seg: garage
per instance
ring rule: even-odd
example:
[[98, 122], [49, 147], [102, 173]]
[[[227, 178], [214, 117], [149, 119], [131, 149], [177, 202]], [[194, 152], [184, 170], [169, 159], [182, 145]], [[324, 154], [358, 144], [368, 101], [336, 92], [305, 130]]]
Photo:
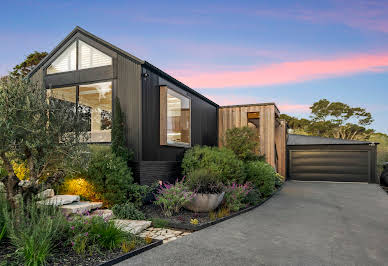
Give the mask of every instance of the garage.
[[288, 179], [307, 181], [324, 181], [347, 182], [359, 182], [378, 183], [378, 179], [376, 173], [376, 155], [377, 143], [364, 141], [348, 140], [289, 134], [287, 142], [288, 164]]

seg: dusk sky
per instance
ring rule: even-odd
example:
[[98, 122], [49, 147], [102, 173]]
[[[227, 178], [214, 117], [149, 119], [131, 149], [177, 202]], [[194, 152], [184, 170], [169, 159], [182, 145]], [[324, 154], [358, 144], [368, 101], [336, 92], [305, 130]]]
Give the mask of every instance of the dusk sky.
[[372, 126], [379, 132], [388, 133], [388, 1], [213, 1], [32, 1], [2, 1], [0, 22], [0, 76], [4, 75], [33, 51], [50, 51], [77, 25], [128, 52], [153, 64], [221, 105], [276, 102], [281, 112], [300, 117], [308, 117], [310, 104], [323, 98], [333, 101], [341, 101], [351, 105], [364, 107], [371, 112], [375, 120]]

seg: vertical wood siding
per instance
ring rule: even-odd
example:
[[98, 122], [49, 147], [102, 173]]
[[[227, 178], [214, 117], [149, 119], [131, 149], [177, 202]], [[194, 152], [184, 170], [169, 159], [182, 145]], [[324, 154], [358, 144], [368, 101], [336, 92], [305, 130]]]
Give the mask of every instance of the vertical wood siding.
[[278, 126], [276, 126], [275, 131], [275, 143], [278, 154], [277, 169], [279, 174], [280, 174], [284, 177], [286, 177], [286, 148], [287, 142], [286, 144], [287, 138], [287, 129], [286, 122], [283, 120], [278, 121], [280, 122]]
[[118, 55], [117, 60], [117, 83], [116, 94], [120, 101], [122, 110], [125, 114], [126, 122], [126, 131], [128, 147], [134, 151], [134, 160], [141, 160], [142, 146], [142, 125], [141, 112], [142, 108], [141, 81], [141, 65], [125, 57]]
[[[275, 116], [280, 114], [274, 104], [261, 104], [257, 105], [225, 106], [219, 108], [218, 115], [218, 140], [219, 146], [223, 146], [224, 135], [228, 129], [236, 127], [243, 127], [248, 125], [248, 121], [247, 114], [250, 112], [258, 112], [260, 124], [259, 130], [260, 140], [260, 153], [265, 155], [267, 162], [277, 169], [275, 149]], [[285, 142], [278, 148], [278, 159], [285, 160], [285, 155], [286, 149]], [[285, 166], [285, 161], [280, 162], [280, 164]], [[279, 156], [280, 152], [283, 156]]]

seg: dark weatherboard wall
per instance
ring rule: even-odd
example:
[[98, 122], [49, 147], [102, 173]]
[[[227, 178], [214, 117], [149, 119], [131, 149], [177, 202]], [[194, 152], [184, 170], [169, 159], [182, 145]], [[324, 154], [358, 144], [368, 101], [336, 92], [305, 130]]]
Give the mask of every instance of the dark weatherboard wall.
[[151, 67], [143, 66], [142, 94], [142, 126], [143, 130], [142, 143], [143, 148], [142, 157], [143, 161], [181, 161], [186, 148], [181, 147], [167, 146], [160, 145], [160, 86], [165, 85], [191, 99], [191, 134], [192, 146], [197, 145], [217, 146], [217, 106], [202, 96], [196, 95], [182, 86], [177, 85], [167, 79], [169, 76], [165, 76], [156, 69], [150, 69]]

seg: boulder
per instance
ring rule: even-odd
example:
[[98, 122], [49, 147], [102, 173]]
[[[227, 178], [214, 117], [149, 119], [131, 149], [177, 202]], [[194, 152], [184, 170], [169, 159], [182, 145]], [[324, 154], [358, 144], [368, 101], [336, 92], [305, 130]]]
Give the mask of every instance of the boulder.
[[42, 200], [49, 198], [51, 198], [55, 196], [55, 193], [53, 189], [47, 189], [37, 194], [37, 197]]
[[46, 205], [60, 206], [68, 204], [75, 202], [78, 202], [80, 199], [81, 198], [77, 195], [57, 195], [50, 198], [40, 201], [37, 202], [37, 204]]
[[0, 193], [5, 193], [6, 191], [5, 190], [5, 186], [3, 182], [0, 182]]
[[116, 226], [117, 226], [123, 230], [123, 231], [132, 233], [133, 234], [138, 234], [142, 232], [144, 230], [151, 226], [152, 221], [136, 220], [125, 220], [115, 219], [117, 220], [113, 220]]
[[112, 219], [114, 217], [113, 212], [112, 210], [108, 209], [98, 209], [100, 210], [96, 210], [91, 213], [92, 218], [94, 216], [100, 216], [104, 219]]
[[73, 202], [73, 203], [61, 206], [60, 208], [63, 212], [65, 215], [76, 214], [84, 214], [91, 211], [92, 210], [102, 207], [103, 203], [101, 202], [92, 202], [82, 201], [80, 202]]

